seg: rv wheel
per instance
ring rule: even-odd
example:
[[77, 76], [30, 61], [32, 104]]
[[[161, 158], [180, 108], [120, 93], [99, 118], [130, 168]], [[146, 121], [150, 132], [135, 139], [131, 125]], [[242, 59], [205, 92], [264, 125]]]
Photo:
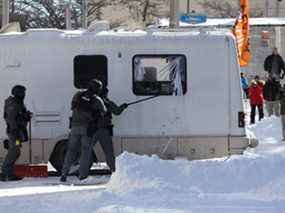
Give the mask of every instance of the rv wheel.
[[57, 143], [54, 148], [49, 158], [49, 161], [53, 167], [57, 170], [60, 174], [63, 166], [64, 158], [66, 153], [67, 147], [67, 140], [62, 140], [58, 142]]
[[[62, 140], [58, 142], [57, 142], [49, 158], [49, 161], [51, 164], [56, 170], [58, 172], [61, 174], [62, 169], [64, 162], [65, 155], [67, 150], [67, 146], [68, 140]], [[92, 159], [93, 159], [90, 163], [89, 168], [91, 168], [93, 164], [93, 162], [97, 162], [97, 158], [95, 153], [93, 149], [92, 154]], [[78, 153], [75, 159], [76, 159], [73, 165], [74, 166], [76, 166], [78, 164], [80, 156], [80, 155], [79, 151]], [[72, 173], [77, 173], [77, 171], [73, 171]]]

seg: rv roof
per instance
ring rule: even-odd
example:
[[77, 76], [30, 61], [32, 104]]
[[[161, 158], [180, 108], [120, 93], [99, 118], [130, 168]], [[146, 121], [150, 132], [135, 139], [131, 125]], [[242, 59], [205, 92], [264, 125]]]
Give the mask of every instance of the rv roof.
[[170, 31], [166, 29], [150, 29], [147, 31], [140, 30], [130, 31], [120, 30], [116, 31], [108, 30], [110, 31], [93, 32], [89, 32], [81, 30], [71, 30], [67, 31], [56, 29], [29, 29], [28, 31], [19, 33], [20, 32], [12, 32], [8, 33], [0, 34], [0, 38], [28, 36], [34, 38], [43, 38], [64, 37], [68, 38], [73, 37], [87, 37], [108, 38], [130, 38], [145, 37], [149, 36], [149, 38], [173, 38], [173, 37], [177, 38], [203, 36], [215, 36], [213, 37], [222, 36], [231, 36], [230, 30], [218, 29], [208, 29], [198, 28], [196, 29], [177, 29]]

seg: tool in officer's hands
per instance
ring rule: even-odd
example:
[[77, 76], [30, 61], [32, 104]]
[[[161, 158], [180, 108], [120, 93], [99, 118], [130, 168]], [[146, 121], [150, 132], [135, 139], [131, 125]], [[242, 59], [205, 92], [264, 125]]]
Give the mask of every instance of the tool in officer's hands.
[[139, 100], [127, 103], [125, 104], [128, 106], [143, 102], [144, 102], [148, 100], [153, 99], [161, 95], [155, 95], [147, 98], [144, 98]]

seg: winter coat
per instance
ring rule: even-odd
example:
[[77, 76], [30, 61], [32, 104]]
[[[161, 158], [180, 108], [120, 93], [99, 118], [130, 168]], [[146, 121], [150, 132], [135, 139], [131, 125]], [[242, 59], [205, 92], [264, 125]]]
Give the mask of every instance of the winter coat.
[[7, 126], [7, 134], [11, 134], [20, 139], [23, 141], [27, 141], [27, 128], [26, 130], [27, 124], [31, 119], [30, 114], [30, 112], [28, 112], [22, 100], [20, 100], [15, 97], [10, 96], [5, 100], [4, 109], [4, 118], [6, 122]]
[[284, 73], [285, 71], [285, 67], [284, 62], [281, 56], [280, 55], [276, 55], [272, 54], [270, 55], [265, 59], [264, 64], [264, 70], [265, 70], [270, 73], [272, 69], [272, 66], [274, 57], [277, 57], [277, 62], [279, 74], [281, 74], [281, 71], [282, 69]]
[[72, 100], [72, 108], [73, 114], [72, 112], [71, 126], [83, 126], [88, 127], [90, 123], [94, 122], [95, 117], [94, 114], [98, 114], [98, 117], [106, 114], [107, 110], [104, 104], [102, 99], [99, 96], [95, 95], [90, 98], [90, 97], [86, 96], [86, 92], [77, 92], [74, 96]]
[[242, 89], [244, 90], [248, 89], [248, 85], [249, 87], [247, 79], [245, 77], [241, 77]]
[[103, 116], [98, 119], [98, 125], [97, 123], [98, 128], [112, 127], [112, 114], [119, 115], [121, 114], [126, 107], [124, 104], [119, 106], [114, 103], [114, 102], [107, 98], [103, 98], [104, 104], [105, 104], [107, 109], [107, 113]]
[[267, 80], [265, 84], [263, 90], [263, 95], [265, 100], [268, 101], [275, 101], [279, 100], [280, 96], [280, 90], [281, 86], [279, 82], [275, 81], [273, 81]]
[[250, 104], [253, 105], [263, 105], [263, 92], [261, 87], [257, 85], [251, 85], [249, 88], [249, 94]]

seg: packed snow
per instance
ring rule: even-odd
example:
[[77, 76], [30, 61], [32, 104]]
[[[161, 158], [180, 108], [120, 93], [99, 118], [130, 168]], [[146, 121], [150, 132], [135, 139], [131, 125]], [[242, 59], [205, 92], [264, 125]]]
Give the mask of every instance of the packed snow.
[[[117, 159], [117, 171], [110, 177], [90, 177], [90, 183], [98, 183], [91, 185], [87, 184], [82, 186], [75, 185], [63, 185], [59, 183], [58, 178], [52, 177], [44, 179], [25, 179], [19, 182], [0, 182], [0, 212], [11, 213], [19, 212], [24, 213], [38, 212], [43, 213], [48, 212], [73, 213], [77, 212], [112, 213], [214, 213], [285, 213], [285, 174], [284, 170], [285, 160], [285, 143], [281, 141], [281, 119], [274, 117], [264, 119], [256, 124], [247, 127], [248, 134], [257, 137], [260, 143], [257, 148], [246, 150], [243, 155], [236, 155], [224, 158], [190, 161], [182, 159], [172, 160], [162, 160], [155, 156], [140, 156], [124, 152]], [[72, 176], [69, 181], [75, 181]]]

